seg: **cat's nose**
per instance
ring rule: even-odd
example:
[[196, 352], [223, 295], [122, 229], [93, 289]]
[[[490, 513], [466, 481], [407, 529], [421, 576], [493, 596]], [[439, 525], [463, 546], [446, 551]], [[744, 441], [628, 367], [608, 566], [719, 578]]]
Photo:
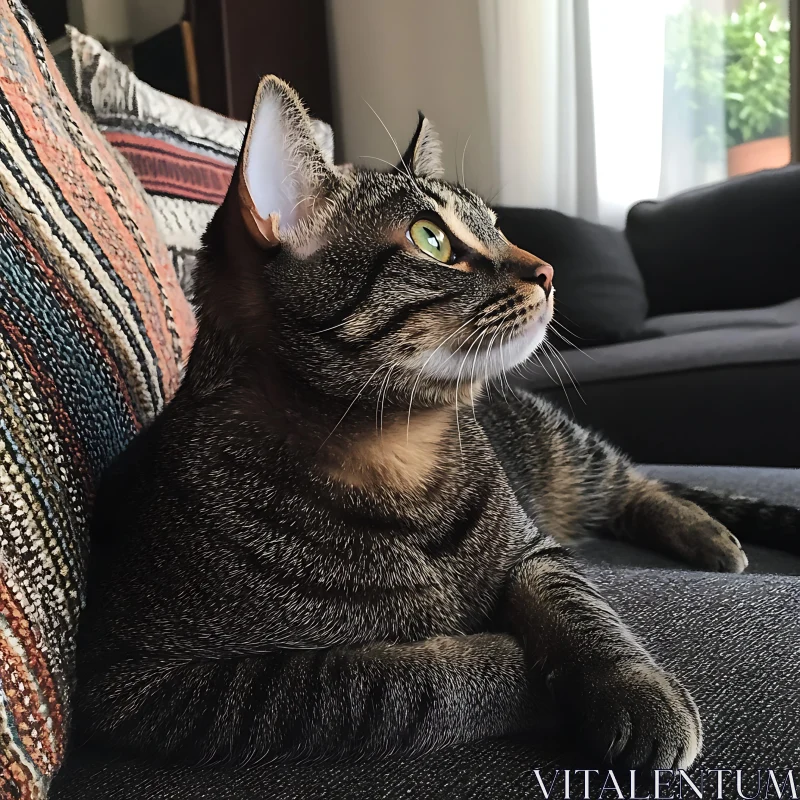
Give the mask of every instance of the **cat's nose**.
[[551, 265], [533, 254], [509, 243], [506, 258], [507, 267], [521, 280], [530, 283], [535, 283], [542, 287], [547, 298], [549, 297], [552, 287], [554, 271]]
[[546, 296], [549, 296], [552, 286], [554, 272], [553, 268], [549, 263], [537, 260], [538, 263], [524, 263], [519, 271], [519, 277], [523, 280], [535, 283], [542, 287]]

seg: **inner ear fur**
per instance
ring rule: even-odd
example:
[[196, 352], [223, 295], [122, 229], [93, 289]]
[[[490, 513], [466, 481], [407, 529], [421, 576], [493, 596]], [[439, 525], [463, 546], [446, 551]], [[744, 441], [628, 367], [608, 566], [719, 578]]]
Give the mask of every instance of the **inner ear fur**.
[[330, 153], [320, 145], [320, 127], [315, 127], [298, 95], [288, 84], [274, 76], [266, 76], [259, 84], [234, 179], [236, 196], [248, 233], [260, 248], [272, 248], [282, 243], [288, 234], [308, 228], [318, 202], [338, 175], [331, 161]]
[[400, 169], [409, 169], [416, 175], [423, 177], [441, 178], [444, 173], [444, 167], [442, 161], [442, 147], [438, 134], [430, 122], [420, 110], [417, 127], [398, 167]]

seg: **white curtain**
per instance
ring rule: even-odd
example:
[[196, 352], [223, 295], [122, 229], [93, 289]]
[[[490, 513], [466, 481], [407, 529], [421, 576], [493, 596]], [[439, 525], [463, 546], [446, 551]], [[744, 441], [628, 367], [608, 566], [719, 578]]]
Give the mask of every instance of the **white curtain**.
[[[725, 164], [696, 152], [694, 132], [696, 109], [665, 89], [666, 29], [669, 18], [693, 2], [710, 11], [725, 0], [504, 0], [479, 0], [485, 72], [489, 98], [495, 164], [500, 186], [498, 204], [552, 208], [621, 227], [628, 207], [638, 200], [663, 196], [725, 175]], [[721, 97], [718, 112], [723, 114]]]

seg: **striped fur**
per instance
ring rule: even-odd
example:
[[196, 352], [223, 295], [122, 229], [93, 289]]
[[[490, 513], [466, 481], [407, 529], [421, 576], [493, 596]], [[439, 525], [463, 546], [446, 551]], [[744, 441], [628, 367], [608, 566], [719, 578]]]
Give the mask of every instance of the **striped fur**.
[[193, 322], [140, 187], [117, 161], [101, 133], [78, 111], [24, 7], [15, 0], [0, 1], [0, 413], [0, 797], [41, 798], [62, 759], [70, 716], [70, 693], [74, 679], [74, 638], [79, 612], [85, 597], [89, 514], [99, 474], [174, 393], [191, 338]]
[[696, 505], [715, 518], [742, 541], [786, 551], [791, 553], [800, 554], [800, 509], [792, 506], [773, 505], [757, 499], [740, 496], [724, 495], [699, 487], [689, 487], [679, 484], [667, 483], [666, 485], [673, 494]]
[[[677, 557], [695, 566], [715, 571], [740, 572], [747, 566], [747, 559], [736, 537], [722, 523], [708, 514], [703, 507], [727, 524], [742, 504], [708, 493], [702, 496], [683, 487], [669, 486], [641, 475], [625, 456], [594, 433], [578, 426], [562, 412], [540, 398], [520, 390], [512, 403], [489, 405], [480, 409], [479, 419], [490, 438], [520, 502], [529, 514], [546, 530], [564, 543], [590, 534], [605, 534]], [[800, 512], [785, 509], [784, 523], [797, 522]], [[732, 526], [740, 536], [751, 525]]]
[[[559, 474], [558, 500], [548, 503], [548, 490], [505, 471], [496, 453], [504, 437], [480, 406], [481, 384], [529, 356], [544, 337], [554, 301], [544, 264], [506, 241], [487, 206], [470, 191], [435, 179], [438, 147], [431, 126], [421, 123], [405, 157], [392, 172], [337, 168], [315, 147], [308, 117], [294, 91], [276, 79], [265, 79], [251, 133], [228, 196], [209, 227], [198, 275], [199, 331], [182, 388], [155, 423], [139, 436], [104, 478], [94, 519], [91, 594], [83, 623], [77, 721], [81, 734], [116, 750], [196, 763], [414, 752], [535, 728], [547, 721], [568, 725], [596, 760], [632, 767], [688, 767], [701, 749], [701, 726], [695, 705], [679, 681], [661, 670], [551, 535], [623, 518], [642, 481], [612, 449], [565, 425], [535, 399], [521, 405], [508, 441], [521, 463], [549, 450], [551, 475]], [[453, 257], [439, 261], [418, 249], [406, 232], [418, 217], [441, 226], [451, 239]], [[581, 487], [570, 483], [564, 465], [578, 459], [573, 439], [590, 451], [599, 488], [569, 507]], [[264, 140], [285, 158], [276, 171], [253, 168], [249, 159]], [[282, 174], [284, 218], [263, 205], [278, 190], [257, 183]]]

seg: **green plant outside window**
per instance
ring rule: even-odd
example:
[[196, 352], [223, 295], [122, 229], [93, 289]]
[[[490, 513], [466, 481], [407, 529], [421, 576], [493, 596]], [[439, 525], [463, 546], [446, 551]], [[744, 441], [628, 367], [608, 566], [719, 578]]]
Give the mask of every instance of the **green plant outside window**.
[[[668, 18], [666, 32], [666, 75], [665, 92], [673, 92], [675, 101], [687, 104], [693, 115], [693, 132], [700, 155], [709, 159], [721, 157], [724, 148], [763, 138], [788, 134], [790, 94], [789, 54], [790, 50], [789, 22], [774, 3], [752, 0], [744, 0], [739, 10], [728, 17], [688, 7], [679, 14]], [[719, 111], [724, 102], [724, 115]], [[724, 118], [725, 131], [720, 130]]]

